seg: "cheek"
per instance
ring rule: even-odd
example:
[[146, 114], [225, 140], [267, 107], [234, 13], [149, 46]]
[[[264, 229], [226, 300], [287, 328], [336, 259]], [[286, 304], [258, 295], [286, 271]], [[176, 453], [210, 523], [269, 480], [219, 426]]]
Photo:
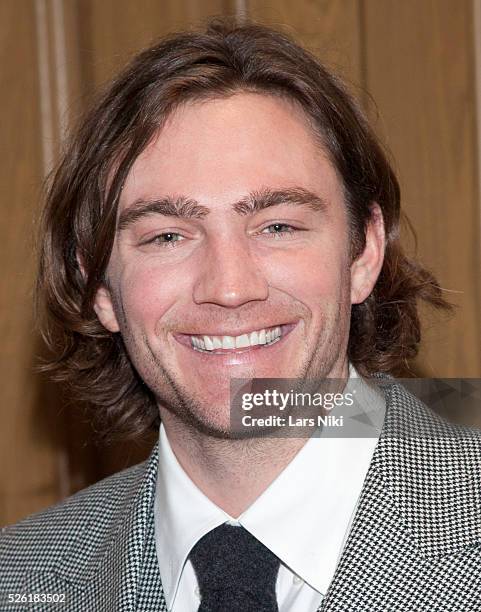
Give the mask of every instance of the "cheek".
[[177, 270], [161, 267], [154, 261], [135, 265], [125, 266], [118, 278], [117, 284], [118, 290], [118, 302], [116, 309], [120, 309], [122, 319], [125, 327], [133, 328], [141, 328], [147, 332], [154, 329], [158, 320], [166, 316], [170, 309], [178, 303], [183, 295], [185, 300], [186, 291], [185, 282]]
[[266, 264], [266, 269], [269, 276], [271, 286], [276, 287], [307, 305], [323, 300], [327, 302], [333, 300], [337, 302], [349, 281], [349, 263], [347, 253], [341, 251], [332, 244], [332, 245], [301, 250], [295, 253], [287, 252], [278, 255], [275, 259]]

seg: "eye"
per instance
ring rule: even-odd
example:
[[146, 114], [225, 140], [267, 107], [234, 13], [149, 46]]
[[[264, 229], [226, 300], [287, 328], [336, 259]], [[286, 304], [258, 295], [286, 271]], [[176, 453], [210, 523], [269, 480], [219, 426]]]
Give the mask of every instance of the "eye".
[[291, 234], [295, 233], [298, 229], [286, 223], [273, 223], [265, 228], [261, 233], [266, 233], [271, 234], [274, 239], [278, 239], [287, 238]]
[[144, 245], [158, 245], [165, 248], [174, 248], [177, 242], [184, 240], [183, 236], [176, 232], [166, 232], [164, 233], [158, 234], [142, 243]]

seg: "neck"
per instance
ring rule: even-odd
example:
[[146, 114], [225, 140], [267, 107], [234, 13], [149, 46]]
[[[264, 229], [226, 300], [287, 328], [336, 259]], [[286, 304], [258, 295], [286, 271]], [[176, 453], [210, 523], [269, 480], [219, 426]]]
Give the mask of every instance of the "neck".
[[[252, 504], [286, 467], [307, 442], [308, 437], [266, 437], [246, 439], [223, 439], [214, 437], [184, 422], [164, 407], [160, 407], [161, 417], [171, 447], [180, 465], [196, 486], [214, 503], [232, 517], [236, 518]], [[347, 360], [341, 366], [330, 373], [328, 377], [346, 379], [348, 375]]]
[[250, 506], [284, 469], [307, 441], [307, 438], [257, 438], [246, 440], [218, 439], [191, 428], [186, 428], [184, 424], [180, 423], [170, 415], [163, 415], [162, 419], [170, 445], [179, 463], [196, 486], [214, 503], [232, 517], [236, 518]]

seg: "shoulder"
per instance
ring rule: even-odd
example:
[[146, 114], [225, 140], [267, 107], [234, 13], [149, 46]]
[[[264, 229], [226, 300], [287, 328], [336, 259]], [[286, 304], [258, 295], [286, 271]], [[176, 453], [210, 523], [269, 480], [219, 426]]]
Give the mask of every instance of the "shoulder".
[[424, 445], [457, 455], [473, 467], [481, 471], [481, 428], [464, 425], [445, 418], [436, 409], [439, 404], [462, 410], [463, 395], [454, 387], [443, 384], [442, 390], [431, 381], [416, 380], [412, 381], [403, 380], [403, 385], [391, 378], [384, 387], [384, 391], [388, 410], [386, 415], [385, 434], [399, 442]]
[[57, 565], [66, 556], [72, 548], [79, 545], [92, 551], [92, 556], [110, 540], [135, 497], [146, 468], [147, 461], [115, 474], [81, 491], [61, 502], [42, 511], [32, 515], [17, 523], [3, 528], [0, 533], [0, 590], [14, 585], [26, 571], [39, 570], [47, 571]]

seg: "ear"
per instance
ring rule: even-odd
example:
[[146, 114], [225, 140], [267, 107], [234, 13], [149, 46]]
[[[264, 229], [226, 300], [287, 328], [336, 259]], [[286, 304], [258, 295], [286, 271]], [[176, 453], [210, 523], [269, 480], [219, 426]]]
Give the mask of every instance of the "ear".
[[94, 305], [94, 309], [101, 324], [109, 331], [113, 333], [118, 332], [120, 329], [113, 305], [113, 303], [110, 291], [105, 285], [101, 285], [97, 290]]
[[[116, 315], [113, 307], [113, 303], [110, 291], [105, 285], [101, 285], [97, 290], [94, 302], [94, 309], [101, 324], [109, 331], [113, 333], [118, 332], [120, 328], [119, 327]], [[79, 251], [77, 249], [76, 257], [82, 275], [85, 280], [86, 273], [83, 259]]]
[[366, 243], [363, 251], [355, 261], [351, 264], [351, 303], [356, 304], [361, 303], [369, 296], [373, 289], [380, 273], [384, 259], [385, 245], [385, 234], [384, 223], [381, 209], [377, 203], [371, 204], [371, 217], [368, 223], [366, 234]]

